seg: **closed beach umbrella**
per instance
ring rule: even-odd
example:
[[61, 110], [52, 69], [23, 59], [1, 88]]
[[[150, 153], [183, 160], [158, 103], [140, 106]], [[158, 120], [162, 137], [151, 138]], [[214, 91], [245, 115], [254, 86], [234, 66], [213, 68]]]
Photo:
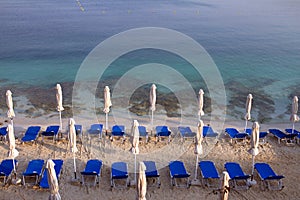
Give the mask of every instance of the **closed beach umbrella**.
[[55, 165], [55, 163], [50, 159], [49, 159], [46, 164], [47, 172], [47, 177], [50, 191], [50, 195], [48, 199], [51, 200], [61, 200], [61, 197], [59, 193], [59, 189], [58, 182], [54, 167]]
[[220, 190], [221, 188], [219, 195], [220, 193], [219, 199], [222, 200], [227, 200], [229, 195], [229, 182], [230, 178], [228, 172], [224, 171], [223, 171], [221, 179], [221, 185]]
[[195, 150], [194, 152], [196, 155], [196, 160], [195, 177], [195, 181], [197, 178], [197, 173], [198, 163], [198, 159], [199, 155], [202, 155], [203, 153], [202, 140], [203, 142], [203, 127], [204, 125], [202, 120], [200, 120], [198, 124], [196, 136], [195, 146]]
[[202, 116], [204, 115], [203, 107], [204, 103], [204, 99], [203, 97], [204, 93], [202, 89], [200, 89], [199, 92], [198, 107], [198, 117], [200, 121], [201, 117]]
[[108, 86], [105, 86], [104, 91], [104, 109], [103, 111], [106, 115], [106, 130], [108, 130], [108, 114], [110, 111], [110, 107], [112, 106], [111, 99], [110, 90]]
[[153, 127], [153, 114], [156, 109], [156, 85], [154, 84], [152, 84], [150, 91], [150, 102], [151, 118], [151, 123], [152, 127], [151, 130]]
[[294, 133], [294, 126], [295, 122], [299, 121], [299, 116], [297, 115], [298, 109], [298, 97], [296, 96], [294, 96], [292, 104], [292, 113], [290, 118], [290, 122], [291, 121], [293, 122], [292, 133]]
[[7, 90], [6, 95], [6, 103], [8, 108], [7, 117], [11, 119], [11, 122], [13, 126], [13, 119], [15, 116], [14, 110], [13, 108], [12, 93], [10, 90]]
[[15, 163], [14, 160], [19, 154], [19, 152], [14, 148], [16, 147], [15, 142], [14, 129], [12, 125], [10, 124], [8, 124], [7, 130], [8, 134], [9, 146], [8, 158], [13, 160], [13, 163], [14, 173], [16, 173]]
[[147, 186], [146, 176], [145, 171], [146, 171], [146, 167], [144, 163], [145, 162], [140, 162], [139, 165], [139, 174], [137, 186], [138, 200], [146, 200], [146, 196]]
[[257, 154], [258, 156], [259, 150], [258, 151], [259, 141], [259, 126], [258, 122], [254, 122], [252, 127], [251, 140], [251, 150], [250, 148], [249, 152], [252, 156], [252, 173], [251, 180], [253, 180], [254, 166], [254, 159]]
[[135, 184], [136, 182], [136, 155], [139, 154], [139, 130], [138, 128], [139, 124], [137, 120], [135, 120], [133, 121], [132, 130], [131, 128], [133, 138], [132, 143], [132, 151], [135, 157], [134, 164], [134, 174], [135, 174], [134, 178]]
[[132, 132], [133, 139], [132, 142], [132, 152], [135, 154], [139, 154], [139, 130], [138, 128], [139, 124], [137, 120], [135, 120], [133, 121]]
[[60, 126], [60, 130], [62, 129], [62, 125], [61, 112], [62, 111], [64, 110], [62, 103], [63, 99], [62, 94], [62, 89], [60, 84], [57, 84], [56, 87], [56, 94], [57, 106], [57, 110], [59, 113]]
[[76, 135], [75, 124], [75, 120], [72, 118], [70, 118], [69, 123], [69, 136], [70, 150], [73, 154], [74, 171], [74, 174], [76, 180], [76, 153], [78, 150], [76, 146]]
[[248, 122], [251, 118], [251, 113], [250, 115], [252, 104], [252, 98], [253, 100], [252, 94], [250, 94], [247, 96], [246, 107], [246, 113], [244, 119], [245, 117], [245, 132], [247, 128], [247, 120]]

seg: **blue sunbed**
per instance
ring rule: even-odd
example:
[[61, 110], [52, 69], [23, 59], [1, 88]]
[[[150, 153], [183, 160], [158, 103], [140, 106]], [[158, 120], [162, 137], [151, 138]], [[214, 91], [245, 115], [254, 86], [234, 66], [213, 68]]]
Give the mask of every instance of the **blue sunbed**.
[[[279, 190], [283, 189], [282, 180], [285, 177], [282, 175], [277, 175], [270, 166], [269, 164], [265, 163], [255, 163], [255, 165], [254, 166], [261, 180], [264, 187], [270, 190]], [[271, 184], [271, 181], [278, 183], [276, 184]]]
[[103, 124], [92, 124], [89, 130], [88, 131], [89, 134], [94, 135], [99, 135], [99, 138], [102, 138], [103, 130]]
[[298, 134], [294, 133], [295, 134], [286, 134], [280, 130], [278, 129], [269, 129], [269, 133], [273, 134], [278, 140], [279, 145], [280, 143], [280, 141], [284, 141], [288, 142], [294, 140], [295, 138]]
[[84, 171], [81, 172], [82, 183], [84, 186], [85, 182], [85, 177], [94, 177], [94, 181], [93, 185], [99, 184], [101, 171], [102, 165], [102, 161], [100, 160], [94, 159], [92, 160], [88, 160], [88, 161], [85, 167]]
[[216, 131], [215, 133], [211, 126], [204, 126], [203, 129], [203, 135], [204, 139], [206, 137], [217, 137], [218, 135], [218, 134]]
[[26, 183], [26, 178], [30, 177], [34, 177], [35, 179], [35, 180], [34, 184], [37, 185], [38, 183], [39, 177], [41, 176], [43, 167], [44, 165], [44, 160], [40, 159], [34, 159], [36, 160], [31, 160], [28, 164], [27, 168], [26, 169], [24, 173], [23, 171], [22, 178], [22, 183], [25, 187]]
[[[154, 161], [143, 161], [146, 167], [146, 172], [145, 170], [146, 178], [149, 179], [153, 179], [156, 181], [152, 183], [154, 184], [149, 185], [148, 183], [148, 187], [149, 186], [157, 185], [155, 186], [160, 187], [161, 183], [160, 182], [160, 176], [158, 171], [156, 167], [156, 165]], [[149, 181], [148, 182], [149, 184]]]
[[[127, 163], [123, 162], [116, 162], [112, 164], [111, 169], [111, 187], [118, 188], [123, 188], [129, 186], [129, 182], [128, 167]], [[117, 185], [116, 180], [125, 180], [125, 184], [124, 185], [118, 184]]]
[[123, 125], [114, 125], [112, 128], [111, 137], [111, 141], [113, 141], [113, 138], [116, 137], [122, 137], [122, 142], [124, 142], [126, 138], [124, 137], [126, 136], [125, 133], [125, 126]]
[[[181, 161], [171, 161], [169, 164], [170, 175], [171, 179], [171, 186], [182, 187], [186, 187], [187, 189], [190, 185], [190, 179], [189, 181], [190, 174], [187, 172], [183, 162]], [[179, 184], [177, 181], [177, 179], [184, 179], [186, 180], [185, 184]]]
[[246, 138], [248, 135], [247, 133], [243, 133], [239, 132], [236, 128], [226, 128], [225, 131], [229, 136], [231, 138], [231, 142], [232, 144], [233, 140], [236, 142], [240, 142], [238, 141], [244, 142]]
[[244, 173], [241, 167], [238, 163], [234, 162], [226, 162], [224, 166], [228, 173], [230, 178], [231, 179], [233, 183], [233, 187], [236, 189], [248, 189], [249, 187], [247, 180], [252, 176], [249, 175]]
[[179, 132], [182, 140], [183, 142], [186, 139], [191, 139], [195, 140], [196, 133], [192, 131], [190, 127], [186, 126], [179, 126], [178, 129]]
[[22, 142], [36, 142], [39, 132], [41, 128], [40, 126], [29, 126], [24, 135], [21, 139]]
[[58, 133], [59, 129], [59, 126], [55, 125], [50, 125], [52, 126], [48, 126], [45, 131], [41, 133], [42, 137], [42, 142], [44, 139], [44, 137], [53, 137], [53, 140], [57, 138]]
[[[285, 129], [286, 133], [288, 134], [292, 134], [291, 137], [294, 137], [292, 138], [297, 139], [298, 143], [299, 143], [300, 136], [300, 132], [294, 129], [295, 130], [291, 129]], [[296, 136], [294, 135], [297, 134]]]
[[[265, 139], [268, 134], [268, 132], [260, 132], [259, 135], [259, 139], [261, 144], [264, 144], [265, 143]], [[252, 130], [253, 129], [247, 129], [246, 131], [251, 138]]]
[[148, 133], [145, 126], [138, 126], [139, 134], [140, 137], [145, 137], [146, 143], [148, 142]]
[[166, 137], [168, 138], [168, 142], [170, 142], [171, 136], [171, 132], [168, 127], [169, 126], [156, 126], [156, 134], [157, 142], [160, 141], [161, 136], [162, 137]]
[[[203, 186], [209, 186], [207, 187], [218, 189], [220, 184], [220, 176], [217, 169], [212, 161], [200, 161], [199, 164], [200, 172]], [[210, 180], [214, 182], [214, 184], [212, 184], [208, 181]]]
[[[14, 169], [13, 164], [13, 159], [5, 159], [4, 161], [3, 159], [0, 165], [0, 178], [3, 178], [3, 185], [5, 185], [11, 177], [12, 174]], [[18, 162], [19, 161], [15, 160], [14, 159], [15, 167], [17, 167]]]
[[83, 130], [82, 125], [78, 124], [75, 124], [76, 137], [77, 136], [79, 136], [81, 139], [82, 142], [83, 134]]
[[0, 130], [0, 137], [3, 141], [3, 138], [5, 142], [6, 141], [7, 131], [7, 127], [1, 127]]
[[[59, 159], [54, 159], [53, 161], [55, 165], [54, 164], [54, 168], [57, 178], [58, 181], [62, 170], [63, 164], [63, 160]], [[47, 173], [47, 169], [45, 168], [43, 173], [42, 178], [40, 181], [39, 185], [41, 188], [48, 189], [49, 187], [47, 176], [48, 176]]]

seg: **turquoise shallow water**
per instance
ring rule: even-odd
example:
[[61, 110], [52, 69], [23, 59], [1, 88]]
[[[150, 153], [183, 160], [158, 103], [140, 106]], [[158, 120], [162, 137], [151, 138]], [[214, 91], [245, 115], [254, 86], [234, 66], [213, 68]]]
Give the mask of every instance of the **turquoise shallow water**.
[[[53, 87], [56, 83], [73, 82], [80, 66], [84, 59], [93, 48], [101, 42], [114, 35], [132, 28], [149, 27], [160, 27], [173, 29], [187, 35], [195, 40], [203, 46], [216, 63], [224, 81], [231, 115], [239, 117], [239, 108], [244, 106], [245, 97], [248, 92], [254, 93], [257, 98], [257, 103], [266, 104], [276, 108], [269, 113], [280, 115], [286, 111], [293, 95], [299, 95], [300, 73], [300, 28], [298, 20], [300, 16], [300, 2], [296, 0], [282, 1], [278, 0], [248, 1], [238, 1], [234, 0], [222, 1], [217, 0], [203, 1], [186, 0], [180, 1], [157, 0], [153, 1], [144, 0], [116, 1], [60, 1], [56, 0], [44, 2], [33, 0], [1, 0], [0, 5], [1, 34], [0, 41], [0, 86], [5, 87], [37, 87], [48, 88]], [[106, 80], [112, 78], [116, 79], [135, 66], [148, 63], [160, 63], [173, 67], [186, 77], [196, 91], [201, 87], [206, 87], [202, 79], [186, 61], [171, 53], [148, 49], [129, 53], [114, 61], [101, 79]], [[257, 111], [264, 108], [257, 106]]]

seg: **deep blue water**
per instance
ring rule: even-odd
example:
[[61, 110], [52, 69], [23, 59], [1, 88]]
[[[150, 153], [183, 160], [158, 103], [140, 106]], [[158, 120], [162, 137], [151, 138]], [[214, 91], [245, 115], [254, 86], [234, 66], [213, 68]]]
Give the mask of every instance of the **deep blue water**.
[[[288, 95], [297, 95], [300, 82], [300, 1], [294, 0], [256, 0], [252, 1], [242, 0], [150, 0], [95, 0], [91, 1], [61, 0], [44, 1], [36, 0], [0, 0], [0, 19], [1, 23], [0, 34], [0, 85], [8, 85], [12, 84], [21, 86], [28, 85], [52, 86], [59, 82], [70, 82], [74, 81], [77, 71], [84, 59], [93, 48], [106, 39], [116, 34], [133, 28], [150, 27], [160, 27], [173, 29], [189, 36], [201, 44], [214, 60], [220, 71], [225, 84], [240, 83], [251, 90], [259, 88], [263, 95], [268, 95], [275, 99], [275, 104], [281, 105], [290, 100]], [[107, 77], [120, 76], [129, 69], [142, 63], [157, 62], [172, 66], [185, 75], [196, 89], [202, 86], [201, 79], [195, 75], [188, 63], [180, 58], [166, 52], [151, 50], [133, 52], [118, 59], [112, 64], [106, 73]], [[229, 97], [231, 91], [227, 90]]]

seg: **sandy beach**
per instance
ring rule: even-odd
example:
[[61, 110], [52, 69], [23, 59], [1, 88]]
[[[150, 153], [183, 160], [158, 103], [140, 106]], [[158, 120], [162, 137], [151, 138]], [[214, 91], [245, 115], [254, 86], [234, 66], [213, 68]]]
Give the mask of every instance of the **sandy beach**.
[[[55, 143], [51, 140], [46, 140], [43, 145], [39, 136], [37, 144], [21, 144], [20, 139], [29, 125], [40, 125], [43, 131], [49, 125], [58, 124], [58, 118], [54, 115], [49, 115], [49, 117], [37, 118], [16, 117], [14, 121], [17, 149], [20, 153], [17, 159], [19, 163], [17, 170], [17, 177], [20, 178], [28, 163], [32, 159], [40, 158], [46, 161], [48, 158], [64, 160], [63, 171], [59, 180], [61, 199], [136, 199], [136, 190], [133, 186], [126, 189], [111, 189], [110, 184], [110, 167], [112, 162], [121, 161], [127, 162], [129, 166], [130, 180], [134, 180], [134, 157], [130, 150], [131, 146], [129, 137], [124, 144], [117, 140], [111, 143], [107, 136], [102, 142], [96, 137], [92, 137], [88, 141], [87, 130], [93, 122], [81, 119], [76, 122], [83, 125], [84, 134], [82, 143], [78, 141], [77, 146], [80, 151], [76, 154], [77, 172], [77, 176], [80, 177], [80, 171], [82, 171], [88, 159], [96, 158], [102, 160], [104, 164], [99, 186], [94, 187], [90, 186], [80, 186], [79, 181], [73, 182], [74, 172], [72, 155], [67, 148], [67, 141], [62, 139]], [[168, 162], [172, 160], [179, 160], [183, 161], [188, 172], [191, 173], [191, 180], [194, 176], [196, 157], [194, 153], [194, 147], [193, 143], [189, 141], [181, 142], [179, 136], [176, 131], [178, 124], [175, 119], [169, 118], [162, 125], [168, 125], [172, 132], [172, 141], [168, 145], [165, 140], [155, 144], [154, 137], [150, 137], [150, 143], [140, 142], [140, 154], [136, 156], [138, 161], [146, 160], [154, 160], [158, 166], [161, 179], [161, 188], [148, 188], [146, 197], [149, 199], [217, 199], [218, 195], [214, 194], [212, 189], [204, 188], [200, 186], [192, 186], [188, 189], [178, 188], [172, 188], [170, 184], [169, 170], [167, 166]], [[259, 153], [254, 160], [257, 162], [264, 162], [269, 163], [276, 173], [284, 175], [283, 183], [285, 187], [282, 191], [260, 191], [258, 176], [254, 177], [258, 184], [253, 186], [248, 191], [242, 191], [230, 190], [229, 199], [297, 199], [300, 195], [299, 189], [300, 185], [298, 180], [299, 174], [298, 166], [300, 153], [298, 144], [292, 146], [288, 146], [284, 143], [278, 144], [277, 139], [269, 134], [267, 137], [267, 143], [259, 146]], [[214, 162], [220, 174], [224, 169], [224, 163], [232, 161], [240, 163], [245, 173], [251, 174], [251, 157], [248, 151], [250, 147], [249, 141], [245, 144], [241, 145], [237, 144], [232, 145], [229, 141], [229, 137], [220, 131], [220, 137], [217, 139], [204, 144], [204, 154], [200, 156], [200, 160], [210, 160]], [[1, 199], [47, 199], [49, 195], [49, 191], [36, 187], [10, 184], [0, 188], [1, 192]], [[289, 127], [290, 123], [284, 124], [261, 124], [261, 131], [265, 131], [269, 128], [278, 128], [282, 130]], [[2, 160], [6, 158], [8, 147], [7, 143], [1, 142], [0, 151], [0, 159]], [[224, 127], [235, 127], [242, 130], [243, 121], [225, 122]], [[126, 132], [130, 135], [130, 128], [131, 124], [121, 118], [116, 121], [123, 122], [126, 126]], [[67, 124], [67, 119], [63, 118], [63, 125]], [[196, 126], [191, 126], [192, 130], [196, 132]], [[146, 119], [136, 118], [142, 122]], [[249, 122], [249, 127], [253, 124]], [[66, 129], [61, 130], [65, 133]]]

